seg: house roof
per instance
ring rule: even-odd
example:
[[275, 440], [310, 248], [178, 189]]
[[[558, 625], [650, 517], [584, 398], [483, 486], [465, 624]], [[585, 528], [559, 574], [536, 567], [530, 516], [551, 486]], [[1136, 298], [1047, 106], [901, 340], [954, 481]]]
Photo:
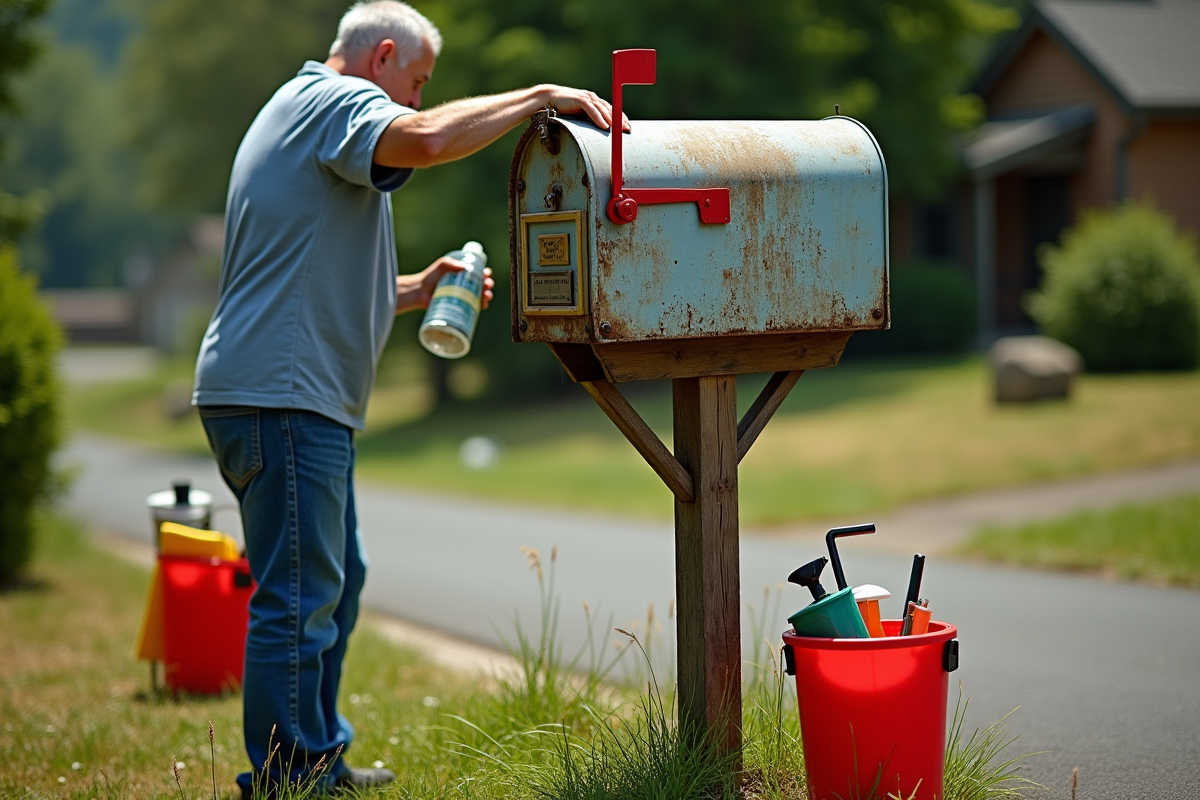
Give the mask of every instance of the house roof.
[[1001, 49], [978, 81], [976, 91], [982, 93], [993, 87], [1035, 31], [1043, 31], [1071, 51], [1129, 108], [1150, 111], [1180, 111], [1200, 109], [1200, 0], [1036, 0], [1019, 29]]
[[976, 131], [971, 142], [963, 148], [963, 159], [966, 166], [976, 180], [984, 180], [1027, 165], [1081, 141], [1094, 122], [1095, 114], [1090, 106], [1075, 106], [1025, 119], [986, 122]]

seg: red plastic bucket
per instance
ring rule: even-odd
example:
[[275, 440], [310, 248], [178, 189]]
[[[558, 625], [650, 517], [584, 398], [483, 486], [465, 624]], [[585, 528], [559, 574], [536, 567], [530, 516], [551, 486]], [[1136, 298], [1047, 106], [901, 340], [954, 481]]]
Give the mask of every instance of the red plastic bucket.
[[896, 794], [906, 800], [942, 800], [949, 672], [957, 667], [957, 628], [947, 623], [930, 621], [928, 633], [899, 638], [900, 620], [882, 620], [886, 638], [838, 639], [795, 636], [790, 630], [783, 637], [790, 667], [794, 666], [810, 800], [832, 800]]
[[210, 559], [160, 556], [164, 595], [164, 672], [166, 685], [171, 689], [210, 694], [238, 690], [242, 680], [248, 616], [248, 602], [254, 586], [246, 559], [227, 561], [217, 558]]

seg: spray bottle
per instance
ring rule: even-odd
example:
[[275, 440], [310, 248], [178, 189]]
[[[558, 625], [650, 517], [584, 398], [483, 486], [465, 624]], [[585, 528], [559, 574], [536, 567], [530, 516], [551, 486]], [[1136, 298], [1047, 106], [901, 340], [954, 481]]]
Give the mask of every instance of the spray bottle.
[[464, 357], [469, 351], [482, 303], [483, 281], [487, 258], [481, 243], [469, 240], [462, 249], [449, 252], [446, 256], [463, 262], [468, 268], [462, 271], [446, 273], [439, 281], [419, 330], [418, 340], [429, 351], [444, 358], [454, 359]]
[[796, 635], [835, 638], [869, 638], [869, 632], [856, 606], [851, 588], [847, 586], [832, 594], [828, 593], [819, 582], [820, 574], [828, 562], [827, 558], [821, 557], [793, 571], [788, 580], [809, 589], [814, 601], [788, 618], [794, 629]]

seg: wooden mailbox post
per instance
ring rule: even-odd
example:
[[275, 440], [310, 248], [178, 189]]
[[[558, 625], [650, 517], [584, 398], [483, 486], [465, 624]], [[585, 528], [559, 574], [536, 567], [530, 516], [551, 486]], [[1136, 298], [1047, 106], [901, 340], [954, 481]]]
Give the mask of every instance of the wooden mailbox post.
[[[852, 332], [889, 327], [886, 171], [879, 147], [865, 126], [845, 116], [805, 122], [632, 122], [632, 132], [616, 137], [585, 122], [560, 119], [550, 110], [538, 113], [518, 144], [510, 175], [513, 340], [547, 343], [570, 377], [582, 385], [675, 495], [679, 721], [685, 732], [710, 736], [723, 752], [741, 751], [741, 657], [738, 522], [738, 465], [804, 371], [835, 366]], [[649, 428], [616, 387], [621, 381], [673, 380], [673, 454]], [[654, 83], [654, 50], [613, 52], [614, 117], [620, 120], [622, 85]], [[736, 374], [767, 372], [773, 375], [743, 418], [737, 417]]]

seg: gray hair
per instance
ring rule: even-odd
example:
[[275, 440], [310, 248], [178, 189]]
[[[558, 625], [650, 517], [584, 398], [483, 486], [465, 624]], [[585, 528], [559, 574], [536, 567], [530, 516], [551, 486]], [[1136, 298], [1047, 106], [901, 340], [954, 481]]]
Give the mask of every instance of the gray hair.
[[425, 17], [409, 5], [398, 0], [360, 0], [345, 13], [339, 24], [337, 36], [330, 49], [330, 56], [340, 55], [344, 57], [365, 50], [372, 50], [385, 39], [392, 39], [396, 44], [399, 66], [403, 67], [423, 54], [424, 41], [428, 41], [435, 55], [440, 53], [442, 46], [442, 37], [437, 28]]

